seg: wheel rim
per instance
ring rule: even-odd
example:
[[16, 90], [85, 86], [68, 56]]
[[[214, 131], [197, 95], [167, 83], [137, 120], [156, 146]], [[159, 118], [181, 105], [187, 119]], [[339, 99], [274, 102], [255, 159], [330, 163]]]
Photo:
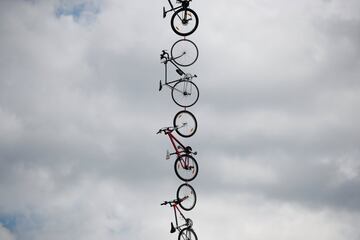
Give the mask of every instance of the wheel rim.
[[178, 127], [176, 130], [180, 136], [188, 137], [192, 136], [195, 132], [197, 128], [197, 125], [195, 117], [190, 113], [187, 111], [182, 111], [176, 115], [174, 123], [174, 127]]
[[188, 81], [181, 81], [176, 84], [172, 92], [174, 100], [177, 104], [183, 107], [187, 107], [191, 106], [197, 101], [198, 97], [198, 91], [194, 84], [192, 82]]
[[[192, 32], [193, 30], [196, 26], [196, 21], [197, 21], [194, 15], [188, 10], [184, 11], [186, 10], [182, 9], [176, 13], [176, 16], [174, 17], [173, 24], [174, 29], [180, 33], [186, 35]], [[187, 16], [185, 16], [185, 12], [186, 12]]]
[[196, 194], [194, 189], [188, 184], [183, 184], [183, 186], [182, 184], [178, 190], [177, 195], [177, 197], [180, 201], [181, 199], [180, 206], [185, 210], [190, 210], [195, 206], [196, 202]]
[[197, 60], [198, 56], [198, 50], [195, 44], [189, 40], [185, 39], [183, 39], [178, 41], [172, 46], [171, 53], [172, 57], [177, 64], [181, 66], [189, 66], [191, 65]]

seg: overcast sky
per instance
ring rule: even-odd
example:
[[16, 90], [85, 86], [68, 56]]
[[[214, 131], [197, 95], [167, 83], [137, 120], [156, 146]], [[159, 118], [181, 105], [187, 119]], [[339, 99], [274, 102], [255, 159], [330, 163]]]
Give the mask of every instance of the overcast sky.
[[[180, 184], [173, 171], [173, 159], [165, 161], [165, 151], [171, 147], [165, 136], [155, 134], [159, 128], [171, 125], [173, 116], [181, 109], [173, 103], [168, 88], [158, 93], [158, 81], [163, 78], [163, 67], [159, 60], [160, 50], [169, 48], [179, 38], [170, 29], [170, 16], [162, 20], [162, 6], [167, 5], [167, 1], [83, 0], [0, 0], [0, 240], [134, 240], [177, 239], [177, 234], [169, 234], [173, 214], [169, 207], [160, 206], [161, 201], [173, 199]], [[200, 54], [198, 61], [186, 71], [200, 76], [195, 80], [200, 90], [200, 100], [191, 110], [200, 124], [194, 137], [182, 141], [198, 151], [199, 175], [192, 184], [198, 194], [198, 201], [193, 211], [185, 213], [194, 220], [194, 227], [199, 239], [290, 240], [359, 240], [360, 233], [360, 2], [356, 0], [303, 0], [299, 1], [233, 0], [213, 1], [193, 0], [191, 7], [198, 13], [200, 20], [199, 29], [189, 38], [197, 44]]]

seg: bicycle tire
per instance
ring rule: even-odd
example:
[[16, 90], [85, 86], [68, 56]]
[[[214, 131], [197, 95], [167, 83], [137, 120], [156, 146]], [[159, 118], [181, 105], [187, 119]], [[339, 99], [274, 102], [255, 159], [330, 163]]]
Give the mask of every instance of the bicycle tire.
[[[173, 121], [173, 125], [177, 133], [181, 136], [186, 138], [190, 137], [194, 135], [197, 129], [197, 121], [194, 115], [190, 112], [186, 110], [181, 110], [175, 115]], [[190, 122], [192, 121], [193, 123], [188, 124], [189, 122], [188, 118], [189, 120], [190, 118]], [[184, 126], [184, 123], [188, 123], [186, 124]]]
[[196, 240], [198, 239], [196, 234], [194, 230], [191, 228], [185, 228], [180, 231], [178, 236], [178, 240]]
[[183, 197], [188, 197], [184, 200], [179, 202], [180, 207], [184, 210], [187, 211], [189, 211], [193, 209], [196, 204], [197, 199], [196, 194], [196, 193], [193, 187], [187, 183], [184, 183], [178, 187], [177, 191], [177, 195], [176, 195], [178, 200], [185, 198]]
[[175, 174], [176, 174], [178, 178], [185, 182], [189, 182], [195, 179], [198, 173], [198, 164], [196, 160], [190, 155], [187, 154], [183, 154], [178, 157], [175, 161], [174, 166]]
[[[182, 8], [178, 10], [172, 15], [171, 22], [171, 27], [173, 31], [177, 34], [181, 36], [187, 36], [193, 33], [197, 28], [199, 23], [199, 19], [196, 13], [196, 12], [189, 8]], [[191, 16], [191, 14], [194, 16], [195, 20], [194, 26], [189, 28], [191, 29], [185, 32], [179, 28], [187, 25], [189, 23], [184, 24], [183, 21], [183, 17], [185, 13], [186, 10], [187, 15], [189, 11]], [[175, 23], [176, 17], [180, 20], [179, 23]]]
[[[171, 95], [174, 102], [179, 106], [184, 108], [193, 106], [198, 100], [199, 98], [199, 90], [195, 83], [191, 81], [185, 80], [181, 80], [175, 84], [171, 91]], [[193, 98], [191, 100], [192, 90], [194, 88]], [[184, 85], [182, 87], [181, 83], [182, 84]], [[189, 102], [187, 104], [186, 100], [187, 101]], [[180, 93], [182, 94], [177, 94]]]
[[195, 63], [198, 58], [199, 54], [198, 48], [197, 47], [195, 43], [190, 40], [186, 39], [180, 39], [173, 44], [170, 51], [171, 57], [177, 65], [185, 67], [189, 66]]

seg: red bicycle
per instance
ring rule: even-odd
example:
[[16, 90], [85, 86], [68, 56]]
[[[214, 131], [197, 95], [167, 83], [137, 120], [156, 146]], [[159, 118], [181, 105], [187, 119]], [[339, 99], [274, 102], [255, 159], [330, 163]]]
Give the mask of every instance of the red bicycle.
[[[171, 224], [171, 228], [170, 233], [174, 233], [177, 229], [179, 231], [178, 240], [197, 240], [197, 236], [195, 232], [192, 228], [193, 223], [191, 219], [190, 218], [186, 218], [180, 210], [178, 206], [182, 200], [176, 199], [175, 200], [169, 201], [165, 201], [160, 205], [166, 205], [168, 204], [173, 208], [174, 212], [176, 227], [174, 225], [172, 221]], [[185, 223], [180, 225], [179, 225], [178, 221], [177, 212], [179, 212], [180, 216], [184, 219]]]
[[198, 165], [196, 159], [191, 155], [196, 155], [198, 152], [193, 152], [191, 146], [185, 146], [171, 133], [175, 130], [180, 127], [165, 127], [160, 129], [156, 134], [163, 133], [168, 136], [174, 148], [175, 152], [171, 153], [167, 151], [166, 159], [170, 159], [170, 155], [177, 155], [177, 159], [175, 160], [174, 169], [177, 177], [186, 182], [192, 181], [197, 176], [198, 172]]

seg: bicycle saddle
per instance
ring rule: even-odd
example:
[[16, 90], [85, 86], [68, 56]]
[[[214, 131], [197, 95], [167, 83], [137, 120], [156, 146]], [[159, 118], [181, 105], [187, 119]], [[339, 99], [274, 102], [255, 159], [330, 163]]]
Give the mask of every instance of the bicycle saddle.
[[174, 233], [176, 230], [172, 222], [171, 223], [171, 228], [170, 233]]

